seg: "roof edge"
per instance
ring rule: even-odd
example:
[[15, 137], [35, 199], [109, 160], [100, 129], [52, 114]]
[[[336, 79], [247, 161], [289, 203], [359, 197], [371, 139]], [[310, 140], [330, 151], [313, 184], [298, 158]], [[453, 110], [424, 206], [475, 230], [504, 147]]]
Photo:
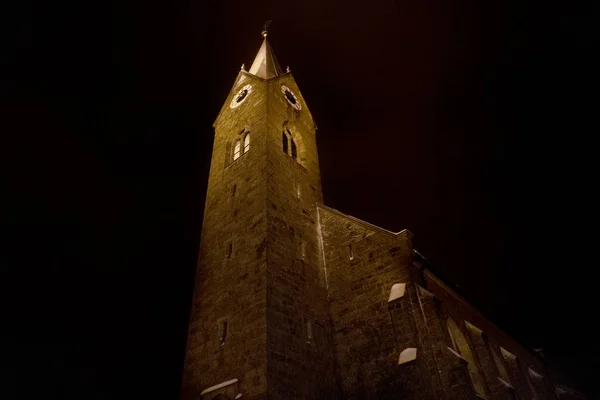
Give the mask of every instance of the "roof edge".
[[522, 349], [517, 350], [525, 350], [532, 358], [545, 365], [548, 362], [544, 359], [519, 337], [510, 333], [490, 317], [491, 313], [476, 302], [474, 302], [470, 299], [468, 294], [446, 277], [442, 276], [431, 264], [427, 259], [416, 250], [412, 252], [419, 257], [423, 263], [420, 270], [423, 275], [429, 275], [441, 288], [458, 302], [471, 307], [477, 317], [483, 319], [485, 323], [490, 325], [499, 332], [504, 338], [495, 337], [498, 342], [505, 342], [501, 345], [511, 348], [509, 349], [515, 352], [514, 345], [518, 346]]
[[404, 229], [398, 232], [393, 232], [365, 221], [347, 214], [345, 214], [337, 210], [317, 202], [317, 207], [343, 217], [368, 228], [373, 229], [385, 234], [396, 237], [404, 235], [409, 238], [415, 237], [409, 229]]

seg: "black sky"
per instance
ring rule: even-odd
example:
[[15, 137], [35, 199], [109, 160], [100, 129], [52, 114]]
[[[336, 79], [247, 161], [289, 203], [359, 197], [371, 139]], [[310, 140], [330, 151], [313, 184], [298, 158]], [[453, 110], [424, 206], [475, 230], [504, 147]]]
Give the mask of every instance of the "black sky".
[[122, 2], [21, 3], [8, 13], [5, 36], [13, 43], [1, 57], [9, 68], [3, 79], [4, 161], [8, 172], [4, 264], [13, 275], [2, 280], [7, 328], [2, 333], [9, 357], [3, 357], [6, 398], [86, 399], [177, 398], [213, 135], [212, 124], [242, 63], [250, 64], [260, 44], [260, 29], [265, 20], [272, 19], [269, 38], [282, 67], [289, 66], [316, 121], [325, 204], [395, 232], [407, 228], [415, 234], [415, 244], [443, 276], [452, 281], [502, 327], [531, 347], [540, 347], [584, 389], [594, 384], [598, 352], [593, 275], [595, 271], [593, 193], [595, 185], [593, 135], [598, 132], [592, 90], [594, 35], [592, 10], [519, 1], [418, 1], [382, 0], [362, 2], [304, 0], [295, 2], [188, 1]]

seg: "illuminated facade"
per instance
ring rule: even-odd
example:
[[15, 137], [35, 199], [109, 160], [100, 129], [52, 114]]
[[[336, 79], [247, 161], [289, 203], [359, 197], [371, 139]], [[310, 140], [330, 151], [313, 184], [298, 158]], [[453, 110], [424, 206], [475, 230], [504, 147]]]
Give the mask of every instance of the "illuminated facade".
[[553, 399], [558, 397], [542, 359], [507, 336], [432, 272], [429, 265], [412, 246], [412, 235], [407, 229], [396, 234], [323, 205], [315, 125], [308, 107], [289, 69], [285, 72], [280, 68], [264, 32], [264, 40], [249, 71], [241, 70], [214, 124], [215, 135], [182, 384], [182, 400], [195, 399], [494, 399]]

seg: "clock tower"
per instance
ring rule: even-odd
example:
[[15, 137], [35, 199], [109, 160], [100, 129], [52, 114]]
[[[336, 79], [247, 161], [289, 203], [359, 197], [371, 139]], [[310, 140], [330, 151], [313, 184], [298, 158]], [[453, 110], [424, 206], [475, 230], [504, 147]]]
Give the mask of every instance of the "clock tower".
[[292, 73], [281, 69], [264, 31], [262, 44], [249, 70], [242, 68], [236, 77], [231, 91], [214, 123], [215, 135], [206, 199], [182, 384], [182, 400], [223, 398], [266, 399], [332, 399], [339, 391], [336, 379], [331, 320], [328, 307], [320, 226], [318, 220], [317, 204], [323, 203], [316, 140], [316, 126]]

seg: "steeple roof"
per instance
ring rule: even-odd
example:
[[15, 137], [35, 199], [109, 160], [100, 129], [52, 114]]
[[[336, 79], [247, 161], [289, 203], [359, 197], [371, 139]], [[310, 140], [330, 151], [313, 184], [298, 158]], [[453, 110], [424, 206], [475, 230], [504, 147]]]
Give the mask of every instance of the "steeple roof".
[[271, 46], [267, 39], [267, 32], [263, 31], [264, 40], [248, 72], [263, 79], [271, 78], [283, 74], [283, 72], [275, 56]]

